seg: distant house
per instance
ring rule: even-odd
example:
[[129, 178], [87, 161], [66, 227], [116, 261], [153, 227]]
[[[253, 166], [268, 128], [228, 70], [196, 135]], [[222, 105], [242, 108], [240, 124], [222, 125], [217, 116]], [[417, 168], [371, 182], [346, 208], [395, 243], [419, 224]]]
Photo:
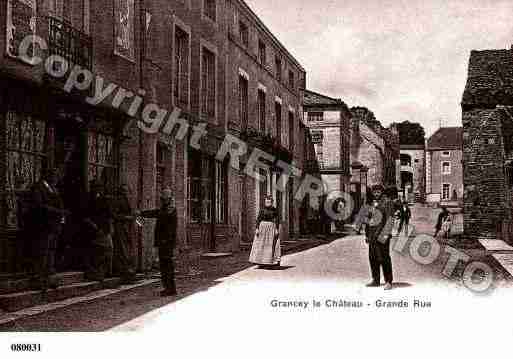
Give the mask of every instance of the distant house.
[[463, 178], [465, 194], [464, 201], [464, 228], [466, 236], [473, 238], [497, 238], [502, 236], [506, 239], [511, 238], [513, 178], [513, 50], [487, 50], [485, 51], [472, 51], [470, 57], [467, 84], [462, 98], [463, 142]]
[[445, 127], [438, 130], [427, 140], [426, 159], [426, 182], [427, 202], [445, 204], [462, 200], [463, 196], [463, 166], [462, 162], [463, 152], [463, 127]]
[[326, 185], [326, 192], [338, 191], [345, 192], [349, 191], [351, 174], [350, 151], [350, 145], [351, 135], [350, 130], [351, 112], [345, 103], [340, 99], [335, 99], [312, 91], [306, 90], [304, 93], [304, 120], [310, 132], [315, 148], [317, 159], [319, 163], [323, 181]]

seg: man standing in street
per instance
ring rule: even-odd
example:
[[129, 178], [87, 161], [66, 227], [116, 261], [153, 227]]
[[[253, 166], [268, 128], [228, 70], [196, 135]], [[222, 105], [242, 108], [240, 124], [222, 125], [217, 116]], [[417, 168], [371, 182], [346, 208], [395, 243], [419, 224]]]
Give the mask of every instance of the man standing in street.
[[369, 259], [372, 277], [372, 281], [366, 286], [371, 287], [376, 287], [380, 286], [380, 274], [382, 267], [385, 280], [385, 290], [392, 290], [393, 277], [392, 264], [390, 254], [390, 241], [392, 237], [393, 219], [393, 212], [394, 210], [392, 201], [386, 196], [384, 196], [384, 188], [380, 185], [374, 185], [371, 190], [373, 198], [369, 210], [369, 221], [366, 227], [366, 242], [369, 246]]
[[48, 287], [57, 288], [57, 283], [51, 281], [51, 277], [55, 272], [55, 259], [59, 236], [60, 236], [65, 219], [66, 212], [63, 207], [63, 203], [60, 195], [56, 187], [59, 177], [58, 169], [50, 168], [32, 188], [31, 213], [28, 225], [30, 236], [33, 240], [33, 251], [34, 255], [33, 260], [34, 276], [32, 280], [32, 289], [46, 291]]
[[157, 218], [155, 230], [155, 245], [158, 249], [161, 275], [164, 289], [161, 293], [162, 297], [173, 296], [177, 294], [174, 269], [173, 253], [176, 246], [176, 238], [177, 216], [176, 209], [173, 204], [173, 197], [171, 189], [167, 188], [162, 191], [161, 198], [161, 208], [152, 210], [142, 211], [137, 214], [145, 218]]
[[409, 234], [409, 224], [411, 217], [411, 211], [409, 207], [409, 205], [407, 201], [405, 201], [401, 204], [401, 208], [399, 209], [400, 221], [399, 227], [398, 230], [398, 235], [400, 235], [402, 231], [403, 227], [405, 230], [405, 234], [407, 238]]

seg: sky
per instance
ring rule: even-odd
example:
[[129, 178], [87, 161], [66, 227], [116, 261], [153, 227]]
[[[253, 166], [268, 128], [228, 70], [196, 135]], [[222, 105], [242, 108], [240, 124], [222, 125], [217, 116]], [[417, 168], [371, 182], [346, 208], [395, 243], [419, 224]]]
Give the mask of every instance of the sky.
[[470, 51], [474, 50], [511, 48], [513, 41], [513, 0], [245, 0], [248, 4], [307, 71], [307, 88], [335, 98], [340, 98], [349, 106], [365, 106], [375, 113], [377, 119], [386, 126], [393, 122], [411, 121], [421, 123], [429, 136], [441, 126], [461, 126], [461, 100], [466, 81]]

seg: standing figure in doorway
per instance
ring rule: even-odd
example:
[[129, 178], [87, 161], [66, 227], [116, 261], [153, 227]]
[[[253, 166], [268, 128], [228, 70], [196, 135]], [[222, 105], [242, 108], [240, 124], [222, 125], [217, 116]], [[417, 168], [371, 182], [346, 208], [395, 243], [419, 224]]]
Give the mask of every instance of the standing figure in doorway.
[[103, 282], [105, 278], [111, 276], [112, 272], [113, 243], [112, 239], [113, 229], [113, 216], [112, 209], [105, 194], [103, 185], [97, 181], [92, 181], [90, 188], [90, 195], [89, 200], [85, 214], [84, 222], [87, 229], [87, 234], [90, 239], [89, 255], [87, 259], [87, 266], [86, 277], [89, 279]]
[[157, 220], [154, 235], [154, 244], [158, 249], [161, 275], [162, 277], [162, 284], [164, 288], [160, 295], [164, 297], [177, 295], [175, 279], [175, 269], [173, 256], [176, 245], [177, 213], [176, 209], [173, 204], [173, 196], [171, 188], [167, 188], [162, 191], [161, 198], [161, 208], [139, 212], [136, 214], [145, 218], [156, 218]]
[[33, 240], [32, 246], [34, 275], [32, 279], [32, 288], [38, 290], [46, 291], [48, 287], [57, 288], [57, 283], [51, 281], [51, 275], [55, 273], [55, 260], [59, 237], [62, 231], [62, 227], [65, 222], [65, 217], [67, 213], [64, 209], [62, 199], [56, 187], [59, 179], [58, 169], [50, 168], [44, 174], [39, 182], [35, 183], [31, 192], [31, 206], [29, 218], [27, 225], [30, 236]]
[[279, 236], [279, 218], [277, 209], [272, 205], [273, 201], [272, 197], [268, 196], [265, 199], [265, 206], [260, 212], [257, 220], [255, 238], [253, 242], [251, 253], [249, 258], [249, 262], [258, 265], [262, 268], [266, 268], [270, 266], [275, 266], [279, 267], [281, 263], [281, 246]]

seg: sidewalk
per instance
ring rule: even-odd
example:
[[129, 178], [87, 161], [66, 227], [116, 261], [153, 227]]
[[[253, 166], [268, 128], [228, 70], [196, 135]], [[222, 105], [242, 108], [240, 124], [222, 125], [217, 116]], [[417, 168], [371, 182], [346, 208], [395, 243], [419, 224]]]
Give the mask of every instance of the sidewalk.
[[[219, 280], [253, 266], [248, 262], [249, 250], [244, 250], [227, 257], [211, 259], [202, 259], [196, 262], [190, 273], [177, 273], [177, 288], [179, 293], [178, 297], [162, 298], [158, 295], [161, 289], [160, 280], [160, 275], [156, 273], [148, 277], [145, 281], [133, 286], [122, 286], [116, 289], [106, 289], [93, 292], [89, 294], [62, 301], [37, 306], [10, 313], [0, 313], [0, 331], [102, 331], [123, 323], [148, 312], [219, 284]], [[316, 240], [306, 240], [299, 243], [284, 244], [284, 253], [294, 253], [322, 245], [329, 242]]]

